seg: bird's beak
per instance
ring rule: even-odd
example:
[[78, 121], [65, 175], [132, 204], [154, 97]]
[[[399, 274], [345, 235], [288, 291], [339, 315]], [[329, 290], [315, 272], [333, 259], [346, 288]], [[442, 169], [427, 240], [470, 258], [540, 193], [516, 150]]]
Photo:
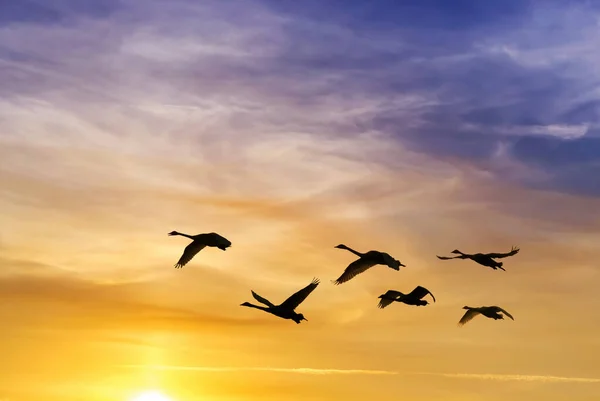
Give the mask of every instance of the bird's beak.
[[307, 321], [309, 320], [305, 318], [303, 320]]

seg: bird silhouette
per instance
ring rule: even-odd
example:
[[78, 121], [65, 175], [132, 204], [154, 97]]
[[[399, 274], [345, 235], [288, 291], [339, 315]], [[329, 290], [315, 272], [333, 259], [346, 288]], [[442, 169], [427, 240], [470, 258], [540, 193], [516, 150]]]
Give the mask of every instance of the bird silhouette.
[[480, 314], [486, 317], [494, 319], [494, 320], [503, 319], [502, 313], [507, 316], [514, 321], [514, 319], [512, 315], [503, 309], [497, 306], [493, 306], [473, 307], [465, 306], [462, 308], [467, 310], [467, 311], [460, 320], [458, 324], [460, 326], [462, 326], [471, 320], [476, 316]]
[[427, 295], [431, 295], [433, 302], [436, 302], [435, 298], [431, 292], [427, 289], [421, 286], [417, 286], [409, 294], [405, 294], [399, 291], [393, 290], [388, 290], [386, 293], [379, 296], [380, 300], [378, 307], [382, 309], [394, 302], [399, 302], [404, 303], [408, 305], [420, 306], [424, 306], [428, 305], [428, 301], [422, 299]]
[[224, 251], [231, 246], [231, 242], [217, 233], [212, 232], [195, 235], [190, 235], [174, 231], [173, 231], [167, 234], [173, 236], [177, 235], [186, 237], [193, 240], [190, 244], [186, 246], [182, 255], [179, 260], [175, 265], [175, 268], [182, 268], [199, 252], [206, 247], [215, 247]]
[[518, 253], [520, 249], [517, 247], [512, 247], [511, 251], [507, 253], [489, 253], [485, 254], [481, 253], [471, 254], [467, 254], [457, 250], [452, 251], [451, 253], [460, 255], [453, 257], [444, 257], [435, 255], [442, 260], [459, 259], [470, 259], [481, 265], [485, 266], [490, 267], [495, 270], [500, 269], [504, 271], [506, 270], [502, 267], [504, 263], [495, 261], [494, 259], [503, 258], [507, 257], [512, 256]]
[[294, 321], [298, 324], [303, 320], [307, 320], [302, 313], [295, 313], [295, 308], [297, 308], [319, 284], [319, 279], [315, 278], [310, 284], [292, 295], [279, 305], [275, 305], [265, 298], [262, 297], [253, 291], [251, 290], [253, 297], [259, 302], [267, 306], [265, 307], [246, 302], [243, 303], [239, 306], [245, 306], [262, 310], [284, 319], [290, 319]]
[[364, 272], [375, 265], [386, 265], [391, 268], [398, 271], [401, 266], [406, 267], [400, 261], [395, 259], [387, 253], [372, 250], [365, 253], [361, 253], [352, 249], [345, 245], [341, 244], [334, 247], [336, 248], [348, 250], [358, 256], [360, 258], [350, 264], [349, 264], [342, 274], [337, 280], [333, 281], [334, 285], [338, 285], [348, 281], [357, 275]]

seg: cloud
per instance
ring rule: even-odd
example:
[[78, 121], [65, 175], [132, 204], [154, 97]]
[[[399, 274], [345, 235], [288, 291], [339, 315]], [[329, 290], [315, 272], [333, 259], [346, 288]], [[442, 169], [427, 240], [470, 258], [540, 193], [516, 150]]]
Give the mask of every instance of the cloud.
[[600, 378], [563, 377], [559, 376], [539, 375], [484, 374], [448, 373], [410, 372], [379, 370], [347, 369], [298, 368], [256, 367], [226, 367], [204, 366], [182, 366], [160, 365], [120, 365], [119, 368], [133, 369], [202, 372], [227, 373], [232, 372], [255, 371], [260, 371], [278, 373], [286, 373], [316, 375], [414, 375], [436, 376], [447, 378], [482, 380], [507, 381], [519, 381], [553, 383], [600, 383]]
[[417, 375], [438, 376], [442, 377], [462, 379], [484, 380], [503, 381], [520, 381], [533, 382], [556, 383], [600, 383], [600, 378], [563, 377], [559, 376], [527, 375], [495, 374], [475, 374], [453, 373], [413, 373]]
[[[152, 280], [140, 280], [133, 282], [101, 283], [78, 277], [71, 272], [65, 270], [59, 271], [51, 267], [32, 263], [18, 262], [2, 259], [0, 263], [5, 267], [20, 267], [22, 272], [0, 276], [0, 292], [5, 300], [12, 304], [25, 304], [34, 306], [33, 312], [14, 322], [13, 327], [28, 326], [35, 326], [46, 320], [48, 316], [53, 316], [53, 327], [86, 330], [92, 325], [102, 321], [99, 327], [112, 330], [128, 328], [133, 331], [143, 329], [149, 330], [176, 329], [181, 331], [192, 330], [212, 330], [227, 326], [254, 326], [261, 321], [228, 316], [224, 310], [217, 314], [194, 311], [192, 306], [185, 306], [179, 303], [179, 296], [168, 296], [169, 282], [163, 283], [163, 290]], [[215, 273], [206, 273], [204, 279], [210, 281], [209, 277], [215, 278]], [[28, 265], [40, 270], [21, 269]], [[160, 293], [161, 302], [156, 301]]]
[[217, 367], [195, 366], [160, 366], [132, 365], [120, 365], [121, 368], [141, 369], [160, 370], [186, 371], [201, 372], [232, 372], [255, 371], [279, 373], [290, 373], [314, 375], [394, 375], [398, 373], [396, 372], [381, 370], [343, 369], [326, 369], [304, 368], [287, 368], [265, 367]]
[[[52, 24], [21, 23], [0, 32], [1, 61], [9, 83], [2, 88], [9, 102], [0, 108], [0, 117], [18, 114], [3, 135], [16, 141], [34, 132], [41, 142], [55, 145], [59, 137], [41, 132], [41, 124], [23, 122], [33, 114], [49, 123], [61, 122], [57, 130], [71, 145], [102, 146], [122, 152], [168, 152], [183, 160], [236, 160], [248, 166], [252, 164], [245, 154], [262, 140], [263, 157], [281, 143], [292, 144], [292, 138], [350, 138], [373, 130], [425, 155], [470, 163], [503, 179], [523, 185], [595, 196], [599, 190], [591, 178], [597, 173], [598, 158], [593, 156], [598, 119], [597, 98], [591, 88], [597, 80], [593, 67], [598, 52], [586, 45], [594, 42], [594, 7], [581, 1], [565, 5], [511, 1], [496, 8], [465, 1], [450, 9], [438, 1], [367, 5], [351, 2], [340, 12], [325, 13], [313, 2], [304, 6], [257, 1], [226, 6], [216, 2], [149, 2], [142, 7], [126, 0], [88, 21], [77, 11], [70, 23]], [[546, 148], [549, 142], [554, 150], [541, 159], [529, 149]], [[500, 145], [505, 150], [502, 164], [492, 157]], [[590, 157], [580, 158], [580, 149], [586, 149]], [[546, 30], [550, 23], [559, 34]], [[568, 52], [569, 58], [551, 57]], [[382, 138], [370, 135], [372, 143]], [[142, 137], [146, 146], [137, 146]]]

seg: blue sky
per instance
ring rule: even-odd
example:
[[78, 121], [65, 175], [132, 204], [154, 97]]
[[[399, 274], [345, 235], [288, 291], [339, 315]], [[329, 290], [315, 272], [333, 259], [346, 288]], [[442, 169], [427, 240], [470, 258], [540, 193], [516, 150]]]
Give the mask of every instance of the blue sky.
[[[395, 139], [410, 149], [437, 157], [458, 158], [494, 172], [499, 178], [518, 182], [523, 185], [592, 196], [599, 196], [600, 139], [597, 134], [598, 103], [595, 41], [598, 34], [597, 5], [587, 1], [559, 2], [513, 1], [493, 2], [461, 1], [449, 3], [442, 1], [332, 1], [328, 2], [306, 1], [206, 2], [189, 13], [190, 1], [136, 3], [113, 1], [58, 1], [51, 5], [38, 1], [2, 2], [0, 10], [3, 33], [0, 37], [0, 55], [6, 60], [62, 71], [77, 67], [69, 62], [69, 57], [97, 56], [99, 50], [110, 51], [129, 32], [142, 27], [153, 34], [165, 33], [171, 41], [188, 40], [192, 36], [204, 36], [212, 46], [219, 46], [221, 52], [177, 56], [182, 63], [168, 63], [166, 54], [145, 55], [141, 67], [154, 79], [164, 80], [179, 90], [215, 91], [210, 82], [239, 87], [263, 99], [308, 108], [337, 100], [361, 111], [339, 121], [338, 135], [352, 135], [372, 129]], [[29, 39], [11, 36], [10, 29], [27, 25], [55, 25], [72, 27], [78, 24], [96, 24], [98, 31], [91, 30], [81, 38], [47, 38], [44, 49], [22, 47], [18, 44]], [[6, 64], [2, 69], [9, 83], [1, 89], [4, 95], [16, 95], [66, 85], [62, 81], [20, 71]], [[110, 73], [111, 66], [90, 65], [80, 60], [77, 74], [83, 74], [82, 66], [96, 77], [81, 77], [92, 81]], [[233, 54], [243, 48], [244, 56]]]

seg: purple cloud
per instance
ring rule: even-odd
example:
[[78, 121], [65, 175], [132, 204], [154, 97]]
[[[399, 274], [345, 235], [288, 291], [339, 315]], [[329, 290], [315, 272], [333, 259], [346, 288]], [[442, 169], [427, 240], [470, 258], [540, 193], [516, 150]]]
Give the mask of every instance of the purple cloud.
[[[461, 0], [451, 6], [441, 1], [371, 2], [297, 2], [282, 1], [226, 2], [196, 2], [181, 0], [170, 2], [76, 2], [68, 1], [42, 6], [40, 2], [0, 6], [2, 17], [0, 33], [0, 73], [6, 83], [0, 90], [0, 97], [12, 102], [25, 96], [52, 102], [80, 113], [82, 105], [134, 107], [140, 99], [185, 107], [226, 107], [230, 126], [279, 135], [291, 131], [352, 137], [367, 131], [378, 131], [416, 151], [440, 157], [459, 158], [521, 184], [570, 192], [600, 195], [594, 180], [600, 160], [596, 139], [599, 125], [596, 63], [600, 55], [596, 48], [598, 8], [586, 2], [505, 1], [500, 4]], [[525, 168], [511, 175], [492, 161], [499, 155]], [[526, 174], [531, 168], [545, 172], [544, 179]]]

